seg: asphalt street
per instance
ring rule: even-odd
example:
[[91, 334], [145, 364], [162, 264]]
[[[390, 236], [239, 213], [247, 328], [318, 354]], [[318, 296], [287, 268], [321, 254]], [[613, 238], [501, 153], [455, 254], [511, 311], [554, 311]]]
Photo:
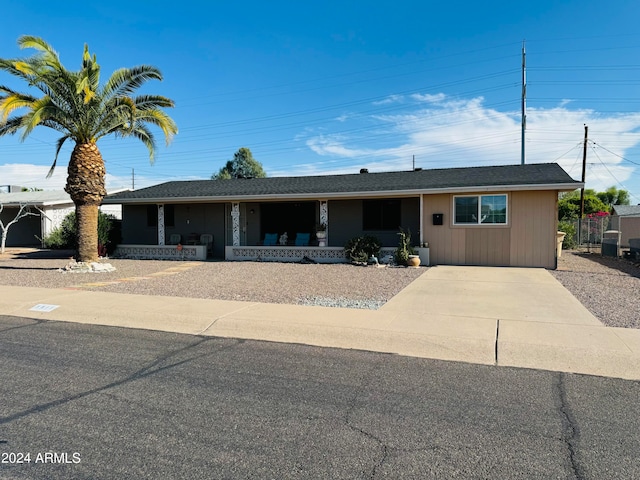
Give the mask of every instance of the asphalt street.
[[573, 374], [440, 361], [360, 351], [177, 334], [0, 316], [0, 479], [159, 479], [416, 478], [567, 479], [640, 478], [640, 382]]

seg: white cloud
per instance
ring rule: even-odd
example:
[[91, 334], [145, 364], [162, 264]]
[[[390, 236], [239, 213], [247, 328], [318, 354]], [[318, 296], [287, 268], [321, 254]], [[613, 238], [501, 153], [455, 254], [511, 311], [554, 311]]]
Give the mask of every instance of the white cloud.
[[404, 99], [405, 98], [401, 95], [390, 95], [382, 100], [371, 102], [374, 103], [372, 104], [377, 106], [382, 105], [387, 105], [395, 103], [399, 103], [403, 101]]
[[45, 178], [51, 167], [47, 166], [28, 164], [8, 164], [0, 165], [0, 184], [5, 185], [14, 185], [29, 188], [36, 188], [44, 190], [62, 190], [66, 183], [66, 168], [55, 168], [53, 175], [49, 178]]
[[444, 101], [447, 97], [444, 93], [434, 94], [414, 94], [410, 97], [417, 101], [427, 103], [440, 103]]
[[[444, 94], [411, 96], [419, 103], [405, 106], [396, 114], [372, 114], [345, 122], [342, 131], [329, 132], [326, 128], [322, 134], [307, 137], [306, 144], [315, 153], [349, 171], [354, 172], [353, 160], [357, 160], [360, 166], [379, 171], [385, 171], [411, 168], [409, 161], [415, 154], [417, 166], [425, 168], [456, 167], [484, 165], [518, 164], [521, 159], [521, 121], [520, 110], [502, 111], [486, 106], [483, 97], [465, 99], [448, 97]], [[640, 114], [604, 114], [588, 109], [569, 109], [568, 100], [553, 108], [529, 108], [527, 112], [527, 128], [525, 134], [526, 163], [542, 163], [557, 162], [577, 180], [581, 174], [582, 144], [585, 124], [589, 125], [589, 139], [587, 187], [599, 189], [621, 184], [640, 195], [640, 182], [632, 165], [620, 163], [630, 150], [640, 146]], [[318, 170], [326, 174], [325, 163], [318, 164]], [[627, 181], [636, 183], [634, 189], [626, 185]]]
[[[63, 190], [66, 184], [67, 170], [66, 166], [57, 166], [53, 174], [50, 178], [45, 178], [48, 172], [50, 167], [46, 166], [29, 164], [7, 164], [0, 165], [0, 185], [11, 185], [44, 190]], [[124, 177], [114, 175], [107, 173], [105, 180], [108, 191], [119, 190], [125, 188], [131, 188], [132, 180], [130, 176]], [[135, 189], [146, 187], [167, 181], [167, 179], [162, 179], [140, 175], [135, 175]]]

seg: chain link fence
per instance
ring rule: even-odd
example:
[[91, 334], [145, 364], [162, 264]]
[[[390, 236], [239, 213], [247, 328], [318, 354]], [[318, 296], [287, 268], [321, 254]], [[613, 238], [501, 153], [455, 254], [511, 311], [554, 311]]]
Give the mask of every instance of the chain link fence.
[[[568, 245], [587, 248], [598, 247], [601, 246], [604, 232], [610, 229], [610, 216], [587, 217], [581, 220], [577, 219], [564, 220], [560, 223], [569, 224], [573, 228], [565, 228], [567, 235], [565, 238], [564, 245]], [[562, 224], [560, 228], [562, 231]]]

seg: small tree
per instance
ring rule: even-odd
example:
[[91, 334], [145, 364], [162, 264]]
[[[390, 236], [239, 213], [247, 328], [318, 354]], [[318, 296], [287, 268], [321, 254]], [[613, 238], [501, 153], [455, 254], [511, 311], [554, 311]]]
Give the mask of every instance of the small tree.
[[[0, 254], [5, 252], [6, 242], [8, 231], [10, 227], [21, 219], [27, 216], [34, 215], [38, 216], [38, 213], [32, 212], [30, 206], [20, 203], [18, 211], [14, 218], [6, 224], [0, 219], [1, 238], [0, 241]], [[0, 204], [0, 214], [3, 210], [5, 205]], [[35, 207], [38, 211], [42, 213], [43, 212]]]
[[629, 205], [630, 201], [629, 192], [621, 189], [619, 190], [613, 185], [603, 192], [598, 192], [596, 195], [602, 202], [610, 207], [614, 205]]
[[241, 147], [234, 155], [234, 159], [227, 161], [225, 166], [221, 168], [217, 174], [212, 175], [211, 179], [216, 180], [220, 179], [243, 178], [264, 178], [267, 176], [260, 162], [255, 160], [249, 148]]
[[[578, 218], [580, 215], [580, 191], [577, 190], [572, 192], [561, 194], [558, 203], [558, 219], [560, 220], [572, 218]], [[585, 215], [600, 211], [604, 211], [608, 209], [607, 205], [601, 200], [595, 190], [591, 189], [586, 189], [584, 192], [584, 211]]]

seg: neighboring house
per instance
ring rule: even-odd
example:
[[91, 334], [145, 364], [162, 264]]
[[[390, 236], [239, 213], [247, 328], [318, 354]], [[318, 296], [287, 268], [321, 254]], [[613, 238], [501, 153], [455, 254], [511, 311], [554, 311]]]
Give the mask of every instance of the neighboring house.
[[[31, 211], [39, 215], [24, 217], [10, 227], [7, 238], [6, 247], [41, 247], [43, 239], [55, 229], [59, 227], [68, 213], [75, 211], [74, 205], [69, 195], [63, 191], [18, 191], [11, 193], [0, 193], [0, 203], [3, 207], [0, 218], [5, 225], [14, 219], [19, 210], [20, 205], [32, 206]], [[121, 205], [110, 205], [100, 208], [106, 213], [113, 214], [116, 218], [121, 219]]]
[[[344, 261], [343, 246], [350, 238], [364, 234], [375, 235], [389, 252], [397, 245], [399, 228], [410, 230], [415, 245], [429, 242], [431, 264], [490, 265], [556, 268], [557, 193], [583, 187], [556, 164], [530, 164], [524, 165], [459, 168], [380, 173], [369, 173], [363, 169], [360, 174], [218, 180], [174, 181], [138, 190], [123, 192], [105, 197], [104, 204], [123, 204], [123, 213], [121, 254], [143, 258], [162, 258], [164, 250], [169, 249], [173, 258], [189, 258], [193, 252], [184, 250], [190, 243], [197, 244], [199, 235], [205, 233], [213, 236], [213, 256], [218, 258], [300, 260], [304, 255], [319, 261]], [[317, 224], [327, 224], [326, 246], [320, 246], [314, 235]], [[280, 238], [285, 231], [288, 235], [288, 245], [274, 244], [273, 238]], [[309, 233], [309, 244], [297, 245], [296, 238], [306, 238]], [[172, 240], [182, 246], [168, 246]]]
[[19, 192], [23, 191], [23, 187], [14, 185], [0, 185], [0, 194], [5, 193], [10, 193]]
[[620, 247], [625, 248], [629, 248], [629, 238], [640, 238], [640, 205], [614, 205], [612, 208], [612, 212], [609, 226], [610, 230], [618, 230], [620, 233]]

